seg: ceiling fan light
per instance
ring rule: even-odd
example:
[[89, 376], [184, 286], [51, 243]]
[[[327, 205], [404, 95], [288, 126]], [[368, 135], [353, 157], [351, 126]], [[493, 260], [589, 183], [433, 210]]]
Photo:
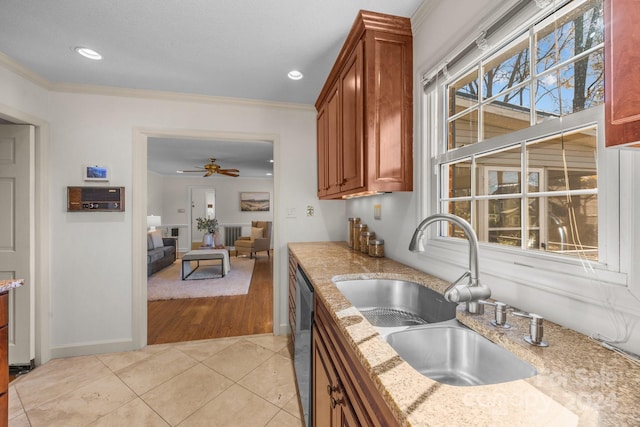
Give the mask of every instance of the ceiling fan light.
[[98, 52], [90, 48], [84, 47], [76, 47], [74, 50], [79, 54], [89, 59], [96, 60], [100, 60], [102, 59], [102, 55]]

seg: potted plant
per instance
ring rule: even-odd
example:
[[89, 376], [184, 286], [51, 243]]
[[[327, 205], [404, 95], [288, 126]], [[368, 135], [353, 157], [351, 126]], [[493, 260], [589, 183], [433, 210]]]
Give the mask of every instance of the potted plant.
[[213, 218], [206, 218], [198, 217], [196, 219], [197, 225], [197, 229], [205, 232], [203, 239], [203, 246], [214, 246], [215, 236], [217, 235], [219, 226], [217, 219]]

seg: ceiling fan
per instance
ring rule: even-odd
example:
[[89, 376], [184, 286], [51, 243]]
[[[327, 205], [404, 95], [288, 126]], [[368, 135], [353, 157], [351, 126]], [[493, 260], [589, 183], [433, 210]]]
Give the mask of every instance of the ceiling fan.
[[239, 169], [221, 169], [219, 165], [215, 163], [216, 159], [214, 158], [209, 158], [209, 162], [202, 167], [197, 167], [196, 166], [197, 170], [183, 170], [182, 172], [186, 173], [195, 172], [205, 172], [203, 176], [208, 177], [214, 174], [219, 174], [234, 177], [238, 177]]

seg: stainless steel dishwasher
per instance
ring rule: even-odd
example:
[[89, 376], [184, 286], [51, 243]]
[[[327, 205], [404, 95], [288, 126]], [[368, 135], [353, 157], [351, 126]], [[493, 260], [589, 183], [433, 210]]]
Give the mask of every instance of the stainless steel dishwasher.
[[314, 291], [310, 282], [299, 266], [296, 275], [296, 308], [295, 329], [294, 364], [300, 399], [303, 410], [305, 423], [307, 427], [311, 427], [312, 395], [312, 336], [313, 314]]

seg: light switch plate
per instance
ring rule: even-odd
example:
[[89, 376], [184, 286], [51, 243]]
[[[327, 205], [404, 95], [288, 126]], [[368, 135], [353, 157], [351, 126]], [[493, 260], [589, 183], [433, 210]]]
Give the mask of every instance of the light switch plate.
[[379, 220], [381, 219], [381, 204], [378, 204], [374, 205], [374, 219]]
[[306, 212], [306, 213], [308, 217], [314, 216], [314, 207], [311, 205], [307, 205]]

